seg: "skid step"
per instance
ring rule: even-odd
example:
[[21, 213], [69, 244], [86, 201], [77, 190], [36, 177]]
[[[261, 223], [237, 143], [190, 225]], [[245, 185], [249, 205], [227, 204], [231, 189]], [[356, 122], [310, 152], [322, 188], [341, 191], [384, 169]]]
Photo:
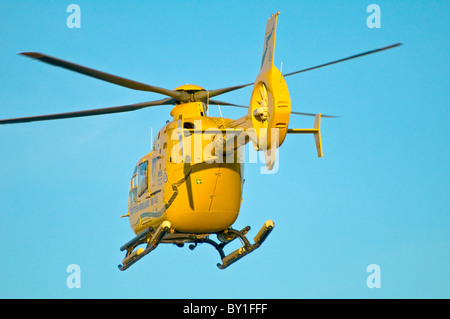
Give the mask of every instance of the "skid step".
[[[255, 243], [251, 245], [247, 239], [243, 240], [244, 244], [243, 246], [239, 248], [227, 255], [222, 258], [222, 264], [218, 263], [217, 266], [220, 269], [224, 269], [226, 268], [240, 259], [249, 254], [261, 246], [261, 245], [272, 231], [274, 227], [274, 222], [268, 219], [254, 238]], [[245, 234], [243, 237], [245, 238]]]
[[[153, 234], [150, 231], [140, 234], [121, 248], [121, 250], [127, 250], [127, 253], [121, 264], [118, 265], [118, 267], [121, 271], [125, 270], [146, 255], [155, 249], [161, 241], [166, 233], [171, 229], [171, 225], [169, 221], [164, 221], [156, 230]], [[146, 248], [139, 248], [133, 252], [137, 245], [147, 242]]]
[[[268, 219], [254, 238], [254, 244], [251, 244], [246, 237], [246, 235], [250, 229], [249, 225], [240, 231], [230, 228], [222, 232], [216, 234], [220, 242], [218, 243], [212, 240], [208, 237], [206, 237], [193, 241], [195, 242], [188, 247], [192, 250], [196, 248], [198, 243], [207, 243], [211, 245], [219, 252], [222, 263], [218, 263], [217, 266], [220, 269], [224, 269], [250, 253], [260, 247], [274, 228], [274, 222]], [[237, 237], [243, 244], [241, 247], [227, 255], [224, 252], [224, 247], [236, 239]]]

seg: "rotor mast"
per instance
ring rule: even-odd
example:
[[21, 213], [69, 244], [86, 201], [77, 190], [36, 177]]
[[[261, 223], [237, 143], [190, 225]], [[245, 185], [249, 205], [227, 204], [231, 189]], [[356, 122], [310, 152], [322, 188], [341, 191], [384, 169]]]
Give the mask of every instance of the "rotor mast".
[[196, 99], [195, 96], [196, 92], [205, 91], [205, 89], [199, 86], [190, 84], [186, 84], [176, 88], [174, 91], [183, 92], [187, 93], [192, 98], [187, 102], [183, 102], [177, 103], [170, 113], [174, 120], [179, 120], [181, 115], [184, 118], [193, 118], [202, 117], [206, 116], [208, 102], [207, 99], [204, 102], [203, 99]]

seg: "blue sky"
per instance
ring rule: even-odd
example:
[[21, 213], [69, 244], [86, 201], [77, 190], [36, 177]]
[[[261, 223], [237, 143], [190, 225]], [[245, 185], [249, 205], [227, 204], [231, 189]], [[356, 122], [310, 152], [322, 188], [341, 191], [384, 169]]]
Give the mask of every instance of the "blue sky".
[[[0, 127], [0, 256], [0, 298], [450, 298], [449, 168], [449, 103], [449, 46], [448, 1], [352, 1], [133, 1], [126, 4], [122, 1], [0, 1], [0, 119], [122, 105], [160, 99], [161, 95], [130, 90], [18, 56], [18, 52], [37, 51], [142, 82], [172, 89], [188, 82], [210, 89], [252, 82], [258, 73], [266, 21], [272, 13], [280, 11], [274, 64], [290, 72], [399, 42], [405, 43], [402, 47], [287, 78], [294, 111], [341, 115], [339, 119], [322, 120], [323, 158], [318, 159], [311, 136], [289, 136], [280, 150], [277, 174], [260, 175], [261, 162], [246, 165], [244, 199], [235, 229], [251, 225], [250, 239], [267, 219], [275, 220], [275, 229], [261, 248], [225, 270], [217, 270], [218, 255], [212, 247], [203, 245], [193, 251], [165, 244], [123, 273], [116, 268], [124, 256], [118, 248], [134, 236], [126, 220], [118, 217], [127, 211], [127, 191], [133, 167], [139, 158], [150, 151], [151, 135], [169, 119], [170, 107], [161, 106], [128, 113]], [[81, 29], [68, 29], [66, 7], [74, 2], [81, 7]], [[381, 29], [368, 29], [366, 7], [373, 2], [381, 8]], [[72, 263], [81, 266], [81, 288], [68, 289], [66, 267]], [[367, 268], [371, 263], [381, 266], [381, 288], [367, 288]], [[219, 97], [229, 102], [248, 104], [251, 87]], [[290, 127], [313, 127], [313, 118], [291, 116]], [[240, 118], [246, 110], [221, 107], [224, 117]], [[219, 115], [218, 109], [211, 108], [211, 115]]]

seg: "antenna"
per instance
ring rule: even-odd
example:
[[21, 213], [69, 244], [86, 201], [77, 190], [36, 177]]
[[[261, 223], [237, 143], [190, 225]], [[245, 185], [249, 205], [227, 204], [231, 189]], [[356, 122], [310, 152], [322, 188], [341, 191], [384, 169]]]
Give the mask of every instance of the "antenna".
[[224, 123], [222, 114], [221, 109], [219, 104], [217, 104], [219, 111], [222, 122], [223, 127], [225, 128], [225, 124]]
[[151, 126], [151, 138], [150, 136], [151, 142], [151, 149], [153, 149], [153, 129]]
[[209, 117], [209, 90], [207, 90], [207, 93], [206, 106], [207, 107], [206, 112], [207, 117]]

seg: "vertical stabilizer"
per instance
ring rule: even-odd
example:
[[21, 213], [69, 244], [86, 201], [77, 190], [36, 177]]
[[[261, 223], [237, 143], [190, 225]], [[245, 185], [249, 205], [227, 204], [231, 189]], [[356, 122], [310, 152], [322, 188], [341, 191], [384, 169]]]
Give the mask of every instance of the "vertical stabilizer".
[[277, 18], [280, 12], [277, 12], [270, 17], [267, 22], [264, 42], [262, 56], [261, 67], [261, 71], [266, 70], [272, 66], [273, 64], [274, 53], [275, 43], [276, 32]]

